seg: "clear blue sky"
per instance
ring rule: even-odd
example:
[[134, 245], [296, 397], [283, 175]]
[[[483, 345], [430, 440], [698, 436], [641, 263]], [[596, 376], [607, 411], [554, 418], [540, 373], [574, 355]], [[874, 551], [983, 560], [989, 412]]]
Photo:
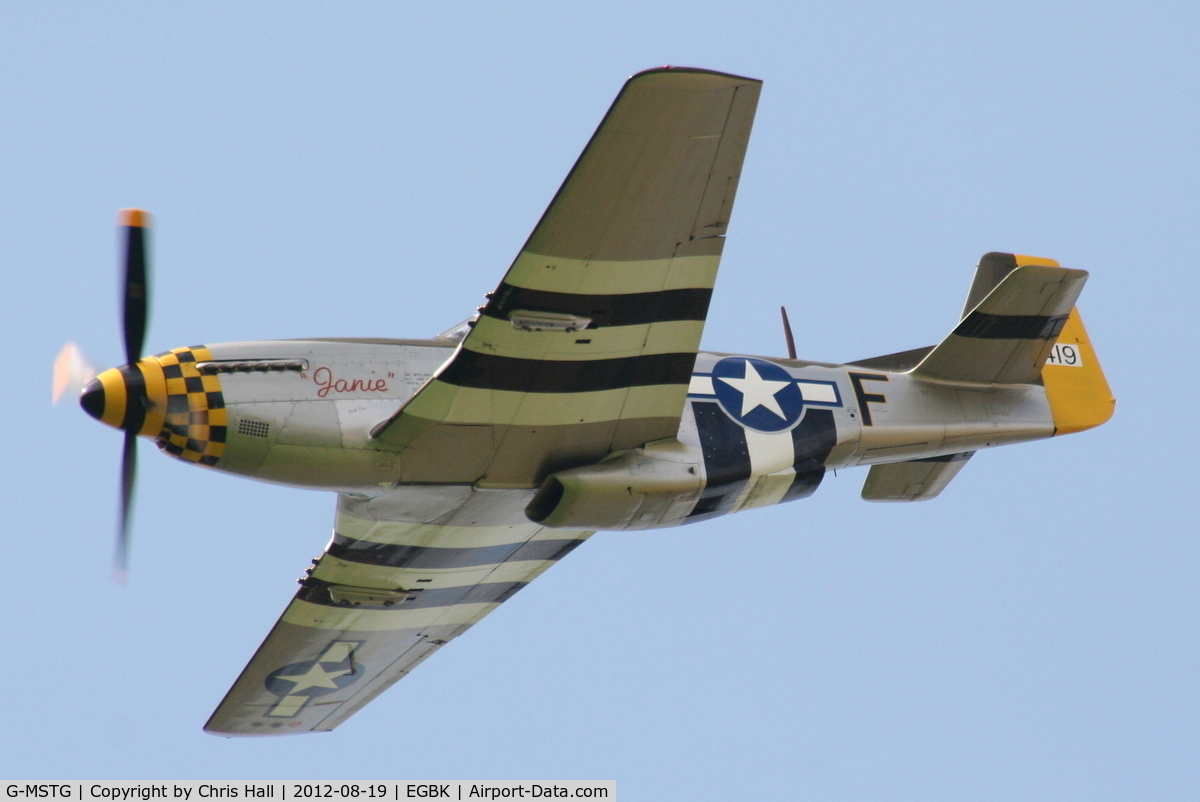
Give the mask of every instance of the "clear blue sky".
[[[974, 3], [662, 3], [532, 4], [6, 2], [0, 10], [0, 242], [4, 242], [3, 394], [6, 529], [0, 777], [148, 779], [616, 779], [621, 799], [1183, 799], [1200, 786], [1197, 489], [1200, 17], [1194, 4]], [[118, 363], [115, 210], [136, 204], [156, 213], [154, 304], [148, 351], [198, 343], [307, 336], [430, 336], [465, 318], [497, 282], [627, 75], [669, 62], [762, 77], [765, 86], [704, 342], [712, 350], [783, 354], [777, 306], [788, 304], [801, 357], [845, 361], [937, 342], [955, 322], [979, 255], [992, 249], [1038, 254], [1093, 271], [1080, 305], [1119, 402], [1115, 420], [1095, 432], [979, 454], [936, 502], [873, 506], [857, 499], [865, 470], [839, 471], [809, 500], [672, 531], [600, 534], [333, 734], [274, 740], [220, 740], [199, 729], [293, 593], [295, 579], [330, 535], [333, 496], [257, 484], [177, 463], [144, 446], [129, 587], [109, 581], [120, 437], [73, 406], [49, 407], [49, 365], [65, 340], [77, 340], [101, 367]]]

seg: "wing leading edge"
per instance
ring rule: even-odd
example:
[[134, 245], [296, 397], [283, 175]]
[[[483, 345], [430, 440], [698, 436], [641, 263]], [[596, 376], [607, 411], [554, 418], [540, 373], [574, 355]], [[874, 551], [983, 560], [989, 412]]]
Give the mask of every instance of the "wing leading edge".
[[454, 508], [433, 522], [395, 521], [408, 499], [384, 496], [371, 502], [340, 496], [334, 537], [301, 584], [301, 588], [204, 727], [207, 732], [225, 735], [272, 735], [332, 730], [447, 642], [460, 635], [585, 540], [591, 532], [545, 529], [524, 519], [523, 510], [529, 495], [448, 487], [442, 498]]
[[553, 470], [599, 460], [605, 453], [676, 435], [713, 287], [761, 85], [757, 80], [706, 71], [668, 68], [640, 73], [627, 83], [452, 360], [377, 434], [381, 445], [401, 450], [401, 482], [459, 482], [491, 487], [535, 487]]

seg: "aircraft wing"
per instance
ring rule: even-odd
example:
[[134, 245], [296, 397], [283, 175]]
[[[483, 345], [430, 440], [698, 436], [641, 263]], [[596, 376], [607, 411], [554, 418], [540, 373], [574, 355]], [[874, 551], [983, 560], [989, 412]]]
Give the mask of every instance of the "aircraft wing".
[[477, 483], [483, 487], [535, 487], [552, 471], [597, 461], [609, 452], [676, 435], [710, 299], [761, 85], [757, 80], [701, 70], [666, 68], [640, 73], [628, 81], [526, 243], [450, 362], [376, 434], [379, 446], [401, 451], [401, 483]]
[[[457, 487], [436, 490], [422, 501], [438, 510], [422, 517], [409, 498], [358, 499], [340, 496], [334, 538], [302, 582], [301, 588], [210, 719], [205, 731], [227, 735], [272, 735], [332, 730], [447, 642], [457, 637], [585, 540], [592, 532], [543, 528], [526, 520], [522, 511], [529, 495]], [[394, 518], [432, 518], [437, 522], [398, 521]]]

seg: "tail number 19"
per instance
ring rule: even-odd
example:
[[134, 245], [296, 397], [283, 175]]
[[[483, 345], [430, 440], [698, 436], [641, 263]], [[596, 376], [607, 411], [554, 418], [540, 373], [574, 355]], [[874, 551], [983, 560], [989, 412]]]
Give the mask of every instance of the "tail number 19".
[[1077, 367], [1082, 366], [1082, 356], [1077, 345], [1062, 343], [1058, 343], [1053, 346], [1045, 364], [1052, 365]]

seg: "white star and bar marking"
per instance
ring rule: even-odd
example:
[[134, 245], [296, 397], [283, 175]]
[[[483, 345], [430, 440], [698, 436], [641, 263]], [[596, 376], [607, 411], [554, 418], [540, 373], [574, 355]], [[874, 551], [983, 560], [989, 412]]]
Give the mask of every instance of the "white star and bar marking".
[[350, 672], [349, 668], [332, 671], [325, 671], [319, 662], [313, 664], [306, 673], [297, 675], [277, 675], [277, 679], [295, 683], [288, 695], [295, 694], [310, 688], [321, 687], [335, 689], [339, 686], [333, 680]]
[[342, 663], [349, 659], [357, 642], [334, 641], [325, 651], [304, 673], [291, 675], [275, 675], [275, 679], [293, 683], [292, 688], [266, 714], [272, 717], [294, 717], [312, 697], [299, 694], [303, 691], [314, 688], [338, 689], [336, 679], [352, 672], [353, 668], [336, 669], [331, 671], [323, 668], [322, 663]]
[[783, 419], [787, 418], [775, 396], [793, 382], [764, 379], [753, 363], [747, 360], [744, 378], [740, 379], [721, 377], [713, 377], [729, 385], [742, 394], [742, 401], [739, 417], [743, 418], [748, 414], [761, 406]]

